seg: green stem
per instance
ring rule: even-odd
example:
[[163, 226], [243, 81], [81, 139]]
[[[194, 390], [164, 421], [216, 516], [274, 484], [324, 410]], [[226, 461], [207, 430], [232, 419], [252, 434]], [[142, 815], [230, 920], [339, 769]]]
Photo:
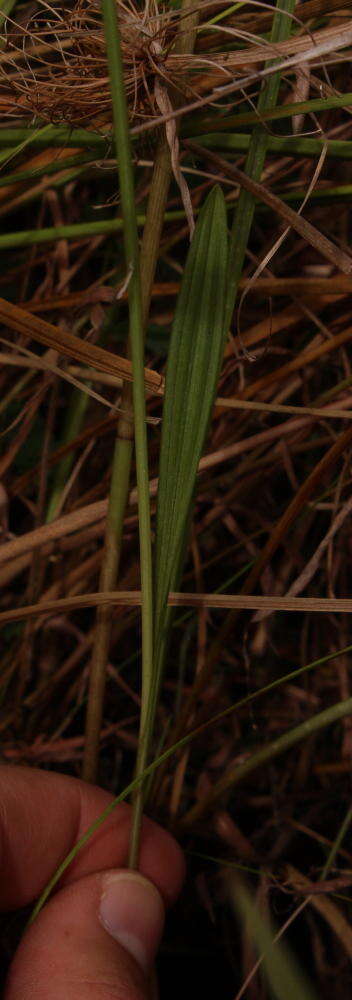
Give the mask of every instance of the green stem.
[[[166, 217], [165, 210], [170, 183], [172, 176], [172, 169], [169, 145], [164, 132], [159, 141], [156, 153], [150, 190], [148, 200], [147, 212], [141, 248], [141, 266], [142, 288], [143, 318], [146, 324], [150, 303], [151, 295], [160, 243], [163, 223]], [[195, 0], [182, 0], [181, 6], [183, 15], [175, 45], [175, 52], [182, 54], [192, 53], [195, 41], [195, 28], [199, 14], [191, 11]], [[179, 95], [175, 94], [175, 106], [177, 106]], [[184, 14], [189, 8], [191, 12], [186, 18]]]
[[[230, 324], [236, 298], [255, 210], [255, 199], [253, 195], [242, 188], [240, 193], [235, 212], [230, 242], [228, 295], [227, 308], [227, 323]], [[268, 132], [261, 124], [257, 124], [253, 130], [244, 169], [244, 173], [256, 181], [260, 181], [268, 148]], [[278, 0], [273, 20], [270, 42], [275, 44], [289, 37], [291, 27], [290, 17], [282, 16], [282, 12], [293, 13], [295, 5], [295, 0]], [[281, 75], [278, 71], [266, 80], [259, 96], [257, 107], [258, 116], [262, 117], [263, 113], [273, 108], [277, 104]], [[270, 66], [272, 61], [265, 65]]]
[[[144, 379], [143, 332], [139, 252], [132, 161], [120, 39], [114, 0], [103, 0], [102, 5], [113, 110], [114, 134], [118, 166], [124, 233], [124, 243], [126, 267], [130, 273], [129, 290], [129, 340], [133, 369], [133, 401], [139, 517], [142, 603], [142, 702], [139, 765], [143, 771], [147, 748], [147, 742], [144, 728], [146, 711], [152, 679], [153, 659], [153, 642], [152, 568], [149, 489]], [[139, 825], [137, 816], [133, 831], [132, 863], [136, 864], [138, 859]], [[129, 463], [130, 443], [124, 450], [125, 470]], [[122, 492], [128, 485], [128, 476], [124, 475], [124, 483], [118, 485]], [[118, 519], [123, 515], [124, 507], [118, 502]], [[113, 482], [115, 479], [117, 462], [114, 461]], [[117, 442], [115, 457], [119, 452], [121, 445]]]
[[48, 146], [63, 147], [70, 147], [78, 146], [94, 150], [101, 150], [102, 154], [105, 154], [112, 137], [107, 137], [82, 129], [76, 129], [65, 126], [59, 126], [49, 125], [41, 129], [28, 127], [8, 128], [0, 128], [0, 149], [5, 146], [12, 147], [19, 146], [23, 143], [41, 148], [47, 148]]
[[[149, 310], [152, 290], [160, 244], [162, 229], [165, 217], [165, 210], [172, 173], [170, 152], [166, 135], [162, 135], [158, 145], [148, 201], [147, 213], [141, 248], [142, 302], [143, 323], [146, 324]], [[154, 726], [155, 704], [153, 693], [153, 678], [148, 694], [148, 698], [144, 704], [142, 698], [142, 713], [136, 767], [136, 775], [141, 774], [147, 765], [148, 752]], [[143, 789], [142, 786], [135, 797], [129, 858], [131, 867], [135, 867], [139, 846], [139, 839], [143, 805]], [[194, 46], [195, 36], [194, 28], [197, 20], [197, 14], [192, 13], [182, 23], [182, 29], [176, 43], [176, 51], [183, 53], [191, 52]], [[182, 10], [191, 9], [195, 0], [182, 0]]]
[[[296, 136], [278, 136], [267, 134], [267, 151], [279, 155], [283, 154], [294, 157], [317, 157], [322, 153], [325, 144], [323, 138], [316, 138]], [[251, 141], [251, 135], [246, 133], [237, 133], [231, 134], [214, 132], [200, 137], [202, 146], [206, 148], [224, 150], [235, 153], [246, 152], [249, 148]], [[336, 158], [352, 159], [352, 140], [327, 140], [327, 156]]]
[[[121, 418], [118, 422], [113, 465], [112, 479], [104, 543], [104, 553], [99, 588], [105, 592], [113, 589], [117, 579], [120, 561], [124, 517], [128, 496], [132, 457], [133, 436], [131, 423]], [[146, 326], [148, 315], [170, 178], [170, 159], [168, 145], [161, 139], [156, 157], [148, 203], [140, 256], [142, 328]], [[112, 608], [102, 607], [97, 610], [96, 627], [92, 655], [86, 727], [86, 745], [83, 772], [85, 780], [95, 780], [97, 768], [100, 730], [101, 726], [112, 618]], [[135, 809], [136, 813], [133, 826], [133, 842], [131, 846], [132, 862], [137, 858], [138, 842], [142, 805], [142, 795], [136, 797]], [[124, 383], [121, 406], [126, 411], [131, 411], [132, 394], [131, 386]]]
[[[60, 444], [63, 445], [74, 440], [79, 433], [87, 408], [89, 395], [76, 388], [72, 393], [69, 404], [62, 437]], [[51, 522], [56, 516], [56, 512], [74, 460], [73, 454], [67, 454], [60, 461], [57, 466], [55, 471], [54, 480], [47, 509], [46, 518], [47, 523]]]
[[[261, 110], [261, 122], [277, 120], [294, 117], [295, 115], [316, 113], [320, 111], [324, 112], [341, 107], [350, 107], [352, 103], [352, 93], [346, 93], [336, 96], [328, 96], [305, 101], [282, 105]], [[258, 113], [251, 111], [227, 117], [222, 117], [193, 120], [192, 124], [185, 126], [181, 134], [188, 138], [197, 134], [222, 131], [226, 128], [235, 130], [243, 126], [250, 126], [258, 124]]]
[[196, 804], [187, 814], [182, 821], [181, 826], [189, 828], [203, 816], [225, 793], [230, 791], [254, 771], [272, 761], [302, 740], [309, 737], [315, 733], [341, 719], [352, 712], [352, 697], [344, 701], [341, 701], [316, 715], [290, 730], [252, 755], [240, 765], [231, 766], [227, 768], [223, 776], [205, 797]]
[[338, 831], [338, 833], [332, 845], [324, 867], [320, 876], [320, 880], [325, 880], [329, 871], [334, 863], [336, 857], [340, 849], [341, 845], [352, 822], [352, 807], [350, 806]]
[[[159, 142], [153, 171], [141, 248], [140, 261], [142, 318], [143, 330], [146, 325], [148, 316], [168, 192], [172, 173], [169, 148], [166, 137], [162, 136]], [[110, 500], [105, 542], [105, 548], [100, 587], [106, 591], [113, 588], [117, 577], [120, 557], [124, 510], [127, 501], [132, 453], [131, 442], [127, 442], [129, 424], [119, 420], [114, 461], [113, 478], [120, 483], [120, 492], [115, 501]], [[87, 735], [84, 775], [89, 781], [95, 777], [105, 683], [107, 661], [111, 628], [111, 608], [100, 608], [98, 612], [91, 670], [91, 689], [87, 717]], [[145, 767], [152, 726], [146, 701], [142, 698], [142, 710], [141, 729], [137, 759], [137, 772]], [[143, 798], [140, 794], [135, 797], [131, 850], [131, 863], [136, 864]], [[123, 408], [127, 410], [130, 400], [131, 388], [127, 386], [124, 391]], [[188, 35], [182, 37], [182, 50], [186, 48]], [[190, 0], [185, 0], [184, 6], [190, 6]]]
[[[0, 235], [0, 250], [19, 248], [39, 244], [57, 241], [63, 239], [71, 239], [76, 240], [89, 238], [99, 235], [111, 235], [117, 232], [121, 232], [123, 228], [123, 218], [115, 218], [114, 219], [84, 222], [34, 230], [22, 231]], [[174, 221], [183, 220], [185, 216], [183, 209], [165, 213], [165, 221]], [[145, 214], [137, 215], [137, 225], [140, 229], [145, 223]]]
[[[133, 423], [119, 421], [112, 466], [112, 475], [109, 498], [104, 543], [104, 548], [99, 585], [100, 591], [107, 592], [113, 589], [118, 570], [120, 558], [124, 516], [128, 496], [130, 471], [133, 443]], [[96, 624], [91, 661], [87, 710], [85, 747], [82, 776], [85, 781], [96, 781], [106, 675], [111, 627], [112, 608], [105, 606], [97, 609]], [[125, 398], [124, 405], [131, 405], [131, 400]]]
[[[101, 591], [106, 592], [113, 589], [118, 576], [121, 552], [124, 516], [128, 497], [133, 447], [133, 424], [123, 418], [118, 421], [112, 472], [112, 478], [104, 542], [104, 549], [99, 586]], [[96, 626], [91, 663], [89, 693], [86, 723], [86, 739], [83, 772], [83, 779], [91, 781], [96, 780], [100, 731], [101, 727], [112, 620], [112, 608], [102, 607], [97, 610]], [[149, 198], [140, 257], [142, 326], [144, 331], [147, 320], [163, 221], [169, 182], [168, 164], [169, 152], [161, 142], [156, 159]], [[133, 827], [133, 843], [131, 847], [132, 862], [136, 859], [138, 851], [138, 840], [143, 796], [138, 795], [135, 804], [136, 814]], [[121, 406], [127, 412], [132, 410], [132, 387], [125, 382], [123, 389]]]
[[56, 174], [68, 168], [76, 166], [78, 161], [80, 166], [91, 164], [93, 167], [97, 163], [96, 154], [90, 153], [83, 154], [76, 152], [69, 157], [61, 160], [57, 158], [50, 163], [47, 163], [32, 169], [26, 169], [13, 171], [8, 174], [0, 174], [0, 189], [9, 185], [25, 182], [27, 180], [32, 182], [41, 177]]

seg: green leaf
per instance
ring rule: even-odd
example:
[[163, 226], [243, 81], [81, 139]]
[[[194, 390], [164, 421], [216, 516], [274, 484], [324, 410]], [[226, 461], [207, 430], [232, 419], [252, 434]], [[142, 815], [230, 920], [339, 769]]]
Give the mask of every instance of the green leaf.
[[245, 923], [247, 932], [251, 937], [262, 960], [264, 971], [271, 990], [270, 995], [278, 1000], [317, 1000], [316, 994], [307, 978], [303, 970], [282, 940], [277, 940], [277, 935], [268, 918], [264, 920], [249, 892], [237, 875], [233, 880], [232, 902], [239, 915]]
[[225, 201], [221, 189], [216, 186], [208, 197], [200, 213], [186, 263], [172, 330], [167, 368], [162, 427], [156, 531], [155, 574], [155, 674], [156, 693], [159, 684], [171, 614], [167, 604], [169, 591], [176, 589], [179, 581], [199, 462], [204, 444], [219, 374], [226, 332], [225, 312], [228, 247]]

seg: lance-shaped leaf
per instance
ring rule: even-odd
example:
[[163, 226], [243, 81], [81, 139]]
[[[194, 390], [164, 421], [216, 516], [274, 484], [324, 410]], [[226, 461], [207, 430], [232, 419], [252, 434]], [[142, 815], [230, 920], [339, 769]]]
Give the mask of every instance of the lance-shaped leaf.
[[154, 657], [155, 693], [157, 693], [170, 623], [171, 612], [167, 605], [169, 591], [176, 589], [180, 577], [198, 467], [206, 435], [217, 384], [226, 334], [225, 318], [226, 280], [228, 260], [228, 245], [225, 203], [221, 189], [217, 186], [210, 193], [200, 213], [186, 263], [174, 319], [168, 358], [163, 413], [156, 530], [155, 579], [155, 636]]
[[270, 988], [270, 997], [275, 1000], [317, 1000], [317, 995], [306, 975], [305, 969], [299, 965], [294, 955], [287, 947], [273, 927], [269, 917], [264, 918], [260, 913], [256, 904], [244, 883], [237, 877], [229, 879], [229, 891], [234, 906], [240, 919], [258, 952], [260, 961]]

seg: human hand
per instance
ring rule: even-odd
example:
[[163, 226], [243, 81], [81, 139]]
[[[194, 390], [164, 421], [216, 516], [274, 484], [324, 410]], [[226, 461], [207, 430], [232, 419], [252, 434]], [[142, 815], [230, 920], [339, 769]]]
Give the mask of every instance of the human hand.
[[[149, 993], [148, 979], [163, 930], [164, 906], [173, 902], [180, 891], [184, 873], [184, 864], [181, 850], [170, 835], [148, 819], [143, 820], [140, 862], [141, 874], [126, 871], [131, 809], [122, 803], [112, 812], [65, 873], [57, 890], [24, 935], [11, 966], [4, 996], [6, 1000], [147, 1000]], [[82, 834], [113, 798], [105, 791], [72, 778], [29, 768], [0, 766], [0, 903], [3, 911], [27, 905], [40, 894], [57, 867]]]

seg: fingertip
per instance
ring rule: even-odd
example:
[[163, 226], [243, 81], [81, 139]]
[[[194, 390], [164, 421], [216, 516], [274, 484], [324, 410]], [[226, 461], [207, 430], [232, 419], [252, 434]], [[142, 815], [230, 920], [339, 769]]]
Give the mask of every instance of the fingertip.
[[162, 934], [164, 919], [163, 901], [154, 886], [141, 876], [123, 871], [109, 871], [88, 876], [63, 888], [51, 898], [24, 934], [11, 966], [4, 993], [4, 1000], [90, 1000], [94, 997], [105, 1000], [148, 1000], [148, 977]]
[[165, 908], [160, 894], [152, 882], [137, 872], [122, 870], [123, 871], [106, 873], [103, 877], [99, 916], [103, 927], [119, 944], [129, 952], [146, 974], [150, 973], [161, 938], [164, 926]]

